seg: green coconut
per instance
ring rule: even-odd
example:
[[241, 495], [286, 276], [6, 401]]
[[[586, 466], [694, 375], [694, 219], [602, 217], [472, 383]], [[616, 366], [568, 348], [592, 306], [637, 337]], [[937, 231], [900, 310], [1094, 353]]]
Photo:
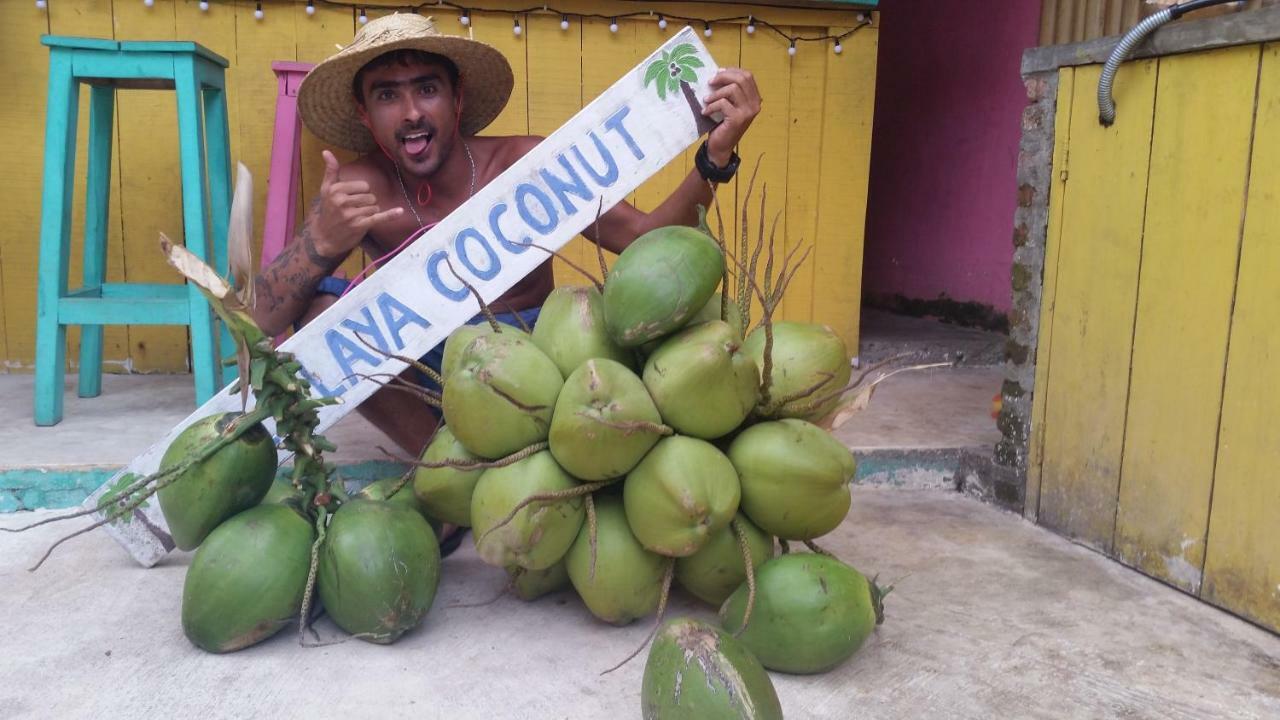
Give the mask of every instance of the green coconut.
[[587, 360], [594, 358], [609, 359], [630, 367], [634, 364], [632, 353], [616, 344], [605, 329], [602, 296], [595, 287], [556, 287], [543, 303], [532, 336], [534, 343], [554, 361], [566, 378]]
[[669, 226], [652, 230], [640, 236], [622, 252], [610, 271], [603, 295], [605, 325], [611, 337], [622, 347], [635, 347], [677, 330], [707, 303], [724, 274], [724, 257], [717, 243], [704, 232], [688, 226]]
[[[845, 342], [828, 326], [813, 323], [793, 322], [777, 322], [772, 325], [773, 336], [770, 399], [772, 403], [793, 398], [776, 409], [774, 416], [818, 420], [831, 412], [839, 401], [839, 397], [831, 397], [815, 407], [812, 403], [847, 387], [852, 371]], [[766, 333], [761, 326], [747, 336], [742, 350], [756, 362], [763, 379]]]
[[696, 553], [713, 534], [727, 527], [738, 509], [741, 491], [736, 470], [725, 455], [708, 442], [684, 436], [671, 436], [660, 441], [626, 478], [623, 491], [626, 515], [633, 533], [647, 550], [670, 557], [684, 557]]
[[468, 344], [458, 360], [458, 366], [449, 377], [443, 393], [444, 415], [455, 437], [471, 453], [487, 459], [501, 458], [547, 438], [554, 405], [563, 383], [563, 377], [554, 362], [525, 335], [504, 332], [479, 335]]
[[[175, 480], [158, 491], [158, 501], [175, 543], [182, 550], [193, 550], [223, 521], [239, 512], [259, 504], [269, 491], [276, 474], [278, 459], [272, 436], [261, 423], [257, 423], [238, 438], [203, 461], [192, 465]], [[180, 432], [168, 447], [160, 462], [161, 470], [175, 467], [215, 440], [232, 432], [238, 419], [244, 416], [237, 413], [219, 413], [202, 418]]]
[[743, 317], [741, 309], [737, 302], [731, 298], [727, 298], [727, 318], [722, 318], [722, 293], [716, 291], [707, 302], [686, 324], [686, 328], [707, 322], [721, 320], [727, 322], [731, 328], [736, 331], [736, 336], [741, 338], [743, 334]]
[[741, 642], [719, 628], [694, 618], [676, 618], [666, 622], [653, 641], [645, 668], [641, 688], [642, 717], [646, 720], [782, 720], [783, 714], [775, 688], [761, 663]]
[[510, 566], [506, 569], [516, 595], [526, 601], [532, 601], [551, 593], [571, 587], [566, 565], [563, 559], [548, 568], [539, 570], [529, 570], [515, 566]]
[[628, 524], [621, 497], [615, 493], [596, 493], [594, 501], [597, 519], [595, 575], [591, 571], [591, 552], [588, 526], [584, 524], [565, 558], [566, 567], [573, 586], [591, 613], [600, 620], [620, 627], [656, 611], [659, 604], [667, 559], [645, 549], [634, 536]]
[[327, 612], [339, 627], [363, 639], [380, 644], [389, 644], [418, 625], [432, 606], [439, 582], [441, 557], [435, 532], [421, 515], [406, 504], [388, 501], [354, 499], [343, 504], [333, 516], [320, 552], [316, 589]]
[[662, 425], [661, 417], [643, 382], [623, 364], [607, 359], [589, 359], [567, 378], [556, 404], [549, 436], [550, 450], [559, 464], [576, 477], [583, 480], [596, 481], [623, 476], [633, 468], [669, 429]]
[[643, 381], [665, 422], [683, 434], [710, 440], [723, 436], [738, 427], [757, 403], [759, 376], [754, 362], [740, 350], [740, 343], [727, 323], [715, 319], [684, 330], [665, 341], [648, 359], [643, 372]]
[[568, 490], [578, 487], [578, 482], [556, 463], [550, 452], [543, 450], [507, 466], [485, 470], [473, 492], [471, 522], [472, 532], [478, 553], [485, 562], [500, 567], [515, 565], [533, 570], [548, 568], [562, 558], [575, 539], [585, 519], [584, 500], [580, 497], [534, 502], [519, 510], [511, 520], [501, 527], [497, 527], [522, 501], [531, 496]]
[[834, 530], [847, 515], [851, 502], [849, 485], [856, 471], [856, 463], [851, 451], [827, 432], [809, 422], [795, 418], [756, 424], [741, 432], [731, 444], [728, 454], [741, 480], [742, 510], [765, 532], [786, 540], [810, 540]]
[[[442, 353], [440, 373], [442, 377], [447, 379], [456, 367], [463, 352], [472, 340], [479, 336], [495, 333], [488, 321], [475, 324], [465, 324], [455, 329], [446, 339]], [[530, 335], [521, 328], [505, 323], [499, 323], [501, 333], [509, 333], [523, 336], [527, 339]]]
[[283, 504], [295, 498], [300, 498], [301, 494], [299, 490], [293, 486], [289, 480], [276, 478], [272, 483], [268, 491], [259, 504]]
[[[809, 553], [790, 553], [767, 561], [757, 570], [755, 604], [746, 629], [737, 637], [768, 669], [795, 674], [821, 673], [834, 668], [856, 653], [883, 618], [882, 598], [887, 593], [855, 569], [832, 557]], [[735, 591], [721, 608], [720, 615], [725, 630], [738, 634], [748, 599], [748, 588], [744, 586]]]
[[[428, 514], [445, 522], [460, 526], [469, 526], [471, 521], [471, 505], [474, 488], [484, 469], [466, 470], [448, 467], [432, 468], [418, 467], [414, 474], [412, 491]], [[448, 425], [441, 426], [419, 459], [424, 463], [440, 463], [448, 461], [474, 462], [481, 459], [469, 452], [456, 438]]]
[[315, 533], [311, 523], [292, 509], [278, 504], [262, 504], [244, 511], [225, 521], [212, 531], [196, 551], [186, 574], [182, 597], [181, 622], [184, 634], [197, 647], [212, 653], [234, 652], [260, 642], [298, 621], [310, 567], [310, 552]]
[[[747, 580], [745, 561], [737, 536], [731, 525], [711, 534], [706, 543], [693, 555], [677, 559], [675, 567], [675, 580], [697, 598], [718, 607], [735, 590]], [[775, 554], [774, 538], [761, 530], [741, 512], [733, 520], [741, 527], [747, 543], [753, 568], [757, 568]]]
[[406, 482], [398, 492], [392, 493], [396, 486], [401, 483], [403, 477], [388, 477], [372, 482], [361, 489], [351, 497], [373, 500], [383, 500], [404, 505], [421, 514], [438, 535], [442, 523], [429, 513], [426, 508], [416, 497], [410, 484]]

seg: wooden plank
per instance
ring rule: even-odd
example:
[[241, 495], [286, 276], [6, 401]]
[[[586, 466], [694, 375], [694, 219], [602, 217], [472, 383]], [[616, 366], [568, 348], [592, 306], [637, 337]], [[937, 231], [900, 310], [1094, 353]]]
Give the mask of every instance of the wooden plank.
[[487, 129], [481, 135], [530, 135], [529, 116], [529, 79], [527, 59], [527, 47], [525, 37], [513, 35], [512, 18], [507, 14], [472, 12], [470, 30], [455, 34], [468, 35], [491, 45], [503, 53], [512, 67], [515, 78], [515, 82], [511, 97], [503, 111]]
[[[1202, 19], [1185, 19], [1162, 27], [1133, 49], [1130, 58], [1137, 59], [1280, 40], [1280, 5], [1273, 5], [1252, 11]], [[1102, 38], [1079, 43], [1028, 49], [1023, 55], [1021, 71], [1024, 75], [1056, 69], [1061, 66], [1096, 64], [1105, 62], [1115, 46], [1116, 38]], [[1126, 30], [1136, 24], [1136, 20], [1123, 24]]]
[[[582, 108], [582, 25], [572, 23], [568, 30], [561, 30], [559, 16], [538, 13], [528, 15], [524, 31], [528, 69], [528, 113], [530, 134], [546, 136]], [[583, 285], [589, 281], [562, 260], [552, 260], [556, 285]], [[578, 236], [560, 250], [566, 259], [582, 267], [588, 256], [583, 239]]]
[[[168, 266], [158, 248], [159, 233], [164, 232], [175, 239], [183, 237], [181, 166], [178, 159], [177, 106], [175, 92], [125, 92], [117, 92], [117, 129], [120, 176], [120, 220], [123, 227], [124, 277], [128, 283], [179, 283], [183, 280]], [[182, 372], [188, 369], [187, 329], [180, 327], [154, 327], [134, 326], [129, 328], [129, 357], [132, 369], [144, 372]], [[176, 35], [176, 19], [174, 4], [162, 4], [149, 8], [140, 3], [123, 3], [111, 9], [117, 36], [134, 40], [169, 40]]]
[[[292, 13], [295, 27], [296, 59], [301, 62], [318, 63], [333, 54], [340, 47], [352, 42], [356, 26], [355, 16], [350, 8], [332, 6], [324, 3], [316, 4], [313, 16], [305, 14], [305, 5], [295, 3]], [[322, 150], [329, 149], [342, 164], [356, 158], [356, 153], [322, 141], [303, 126], [301, 145], [301, 193], [296, 209], [296, 231], [300, 229], [311, 202], [317, 196], [324, 169]], [[352, 279], [365, 268], [367, 259], [362, 252], [353, 252], [335, 273]], [[376, 17], [381, 11], [369, 9], [370, 17]], [[451, 28], [442, 18], [437, 18], [443, 28]], [[274, 111], [270, 117], [274, 123]]]
[[[0, 76], [0, 89], [10, 98], [29, 98], [27, 102], [0, 103], [0, 127], [5, 127], [7, 151], [13, 165], [26, 171], [5, 173], [0, 179], [0, 189], [6, 200], [0, 207], [0, 225], [8, 230], [0, 246], [0, 319], [3, 331], [0, 343], [0, 365], [5, 369], [30, 369], [34, 362], [37, 277], [42, 184], [32, 181], [32, 172], [38, 174], [43, 166], [45, 121], [49, 57], [48, 49], [38, 44], [39, 35], [49, 32], [50, 15], [28, 3], [1, 3], [0, 8], [0, 68], [24, 68], [24, 72], [7, 72]], [[80, 110], [87, 127], [87, 104]]]
[[1280, 353], [1280, 333], [1275, 324], [1275, 309], [1280, 306], [1280, 46], [1271, 45], [1263, 53], [1246, 216], [1230, 342], [1209, 527], [1202, 598], [1280, 632], [1280, 522], [1280, 483], [1275, 482], [1274, 469], [1280, 466], [1280, 444], [1276, 441], [1280, 418], [1280, 386], [1273, 380]]
[[[825, 90], [825, 115], [822, 133], [817, 233], [821, 241], [815, 248], [813, 321], [829, 325], [842, 337], [851, 353], [857, 353], [859, 337], [859, 312], [861, 296], [865, 225], [874, 102], [878, 31], [875, 27], [866, 27], [846, 38], [841, 59], [828, 61]], [[833, 34], [845, 32], [850, 28], [830, 28]]]
[[[823, 148], [820, 141], [825, 113], [825, 92], [827, 64], [845, 62], [849, 59], [834, 53], [828, 43], [807, 45], [791, 59], [788, 106], [788, 142], [784, 158], [786, 165], [786, 186], [785, 249], [789, 252], [796, 248], [811, 248], [810, 255], [800, 269], [784, 297], [783, 319], [809, 322], [813, 318], [814, 298], [814, 280], [817, 245], [825, 240], [817, 234], [818, 201], [821, 179], [812, 169], [820, 166]], [[826, 28], [803, 28], [796, 31], [811, 36], [826, 34]], [[857, 348], [849, 348], [850, 354], [857, 354]]]
[[1200, 591], [1233, 290], [1235, 283], [1260, 48], [1248, 47], [1161, 59], [1133, 354], [1131, 383], [1115, 537], [1115, 554], [1124, 562], [1193, 593]]
[[1074, 92], [1075, 68], [1064, 68], [1058, 72], [1058, 85], [1054, 124], [1054, 142], [1040, 311], [1032, 408], [1032, 415], [1024, 509], [1024, 516], [1033, 521], [1038, 521], [1042, 478], [1047, 400], [1051, 378], [1053, 329], [1058, 283], [1058, 270], [1063, 246], [1062, 225], [1064, 198], [1069, 171], [1069, 148]]
[[1051, 323], [1052, 345], [1048, 353], [1038, 352], [1038, 361], [1051, 363], [1045, 389], [1044, 440], [1038, 522], [1092, 547], [1109, 552], [1112, 540], [1120, 469], [1139, 263], [1142, 249], [1142, 228], [1157, 65], [1146, 60], [1121, 67], [1117, 83], [1117, 98], [1129, 111], [1120, 114], [1115, 125], [1106, 129], [1097, 122], [1095, 101], [1099, 67], [1076, 68], [1071, 97], [1059, 94], [1059, 103], [1070, 102], [1068, 178], [1060, 196], [1061, 210], [1054, 304]]

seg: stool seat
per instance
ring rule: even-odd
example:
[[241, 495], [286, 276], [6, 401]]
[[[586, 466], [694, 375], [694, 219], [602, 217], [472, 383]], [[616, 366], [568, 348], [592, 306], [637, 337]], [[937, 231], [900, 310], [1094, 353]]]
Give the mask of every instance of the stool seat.
[[[38, 281], [34, 418], [37, 425], [55, 425], [62, 417], [67, 326], [82, 326], [79, 395], [90, 398], [101, 393], [102, 326], [136, 324], [190, 326], [191, 362], [197, 405], [206, 401], [235, 374], [233, 369], [223, 370], [221, 358], [235, 353], [202, 294], [191, 284], [105, 283], [105, 269], [115, 92], [120, 89], [175, 92], [182, 188], [183, 241], [187, 249], [225, 276], [228, 270], [226, 241], [230, 207], [230, 155], [225, 82], [226, 59], [197, 43], [181, 41], [137, 41], [46, 35], [40, 39], [50, 52]], [[69, 289], [69, 256], [80, 86], [90, 87], [83, 279], [79, 289]]]

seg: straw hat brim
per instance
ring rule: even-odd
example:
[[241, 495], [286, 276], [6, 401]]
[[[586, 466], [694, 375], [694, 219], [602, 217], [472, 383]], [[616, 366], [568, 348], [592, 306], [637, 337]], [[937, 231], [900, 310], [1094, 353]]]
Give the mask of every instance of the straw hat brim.
[[509, 99], [514, 85], [514, 76], [510, 65], [502, 53], [488, 44], [462, 37], [438, 34], [431, 20], [412, 14], [384, 16], [367, 24], [349, 46], [314, 67], [303, 80], [298, 92], [298, 108], [304, 123], [319, 138], [335, 145], [362, 153], [372, 151], [376, 145], [369, 131], [361, 122], [352, 88], [352, 80], [360, 69], [378, 56], [391, 51], [406, 49], [421, 50], [449, 58], [457, 66], [463, 93], [463, 108], [460, 120], [460, 131], [465, 135], [473, 135], [489, 125], [500, 113]]

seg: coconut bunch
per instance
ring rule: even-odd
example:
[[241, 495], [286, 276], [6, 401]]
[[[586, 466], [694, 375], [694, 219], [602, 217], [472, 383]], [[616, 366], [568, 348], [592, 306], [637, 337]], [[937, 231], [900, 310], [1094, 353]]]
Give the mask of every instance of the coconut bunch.
[[[603, 283], [558, 288], [548, 297], [534, 329], [498, 325], [465, 326], [447, 339], [441, 376], [444, 423], [418, 460], [413, 490], [428, 514], [470, 528], [480, 558], [509, 572], [510, 587], [525, 600], [571, 586], [596, 618], [618, 626], [663, 611], [672, 582], [709, 604], [724, 607], [725, 622], [746, 637], [753, 607], [771, 610], [757, 621], [765, 646], [795, 618], [777, 607], [794, 594], [794, 578], [838, 566], [860, 607], [879, 608], [880, 590], [856, 570], [833, 558], [813, 542], [838, 527], [848, 513], [855, 458], [829, 431], [866, 404], [876, 383], [861, 386], [866, 374], [851, 386], [849, 352], [840, 336], [822, 324], [772, 321], [785, 289], [804, 258], [765, 256], [764, 282], [756, 282], [763, 244], [732, 254], [706, 226], [705, 213], [700, 227], [670, 226], [643, 234], [618, 257]], [[805, 563], [769, 596], [754, 577], [797, 541], [815, 552], [792, 554]], [[765, 667], [830, 669], [830, 657], [819, 663], [769, 659]], [[867, 635], [846, 633], [840, 644], [849, 656]], [[753, 298], [764, 311], [758, 326], [749, 326]], [[825, 594], [826, 579], [809, 584]]]

